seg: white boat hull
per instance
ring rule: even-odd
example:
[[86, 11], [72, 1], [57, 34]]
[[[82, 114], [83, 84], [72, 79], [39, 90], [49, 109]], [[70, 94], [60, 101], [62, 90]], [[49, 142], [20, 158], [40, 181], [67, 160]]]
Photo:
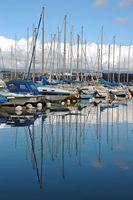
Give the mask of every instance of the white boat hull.
[[53, 102], [60, 102], [64, 100], [70, 96], [68, 95], [54, 95], [50, 94], [52, 95], [45, 95], [45, 99], [48, 101]]
[[44, 96], [43, 95], [39, 95], [25, 94], [19, 94], [7, 92], [2, 92], [2, 95], [6, 96], [9, 103], [15, 104], [24, 105], [28, 103], [35, 105], [40, 102], [43, 103], [47, 102], [46, 101]]
[[60, 102], [64, 100], [69, 97], [70, 93], [69, 91], [55, 88], [43, 87], [38, 87], [39, 93], [40, 91], [42, 95], [44, 95], [46, 100], [52, 102]]

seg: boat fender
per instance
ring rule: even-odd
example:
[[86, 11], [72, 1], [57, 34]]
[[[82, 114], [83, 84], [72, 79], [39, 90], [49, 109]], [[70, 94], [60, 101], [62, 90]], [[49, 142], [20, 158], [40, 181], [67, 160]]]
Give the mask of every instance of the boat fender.
[[21, 115], [22, 114], [22, 110], [18, 111], [16, 111], [14, 112], [18, 115]]
[[15, 112], [17, 115], [21, 115], [22, 113], [22, 106], [18, 106], [16, 107], [15, 108]]
[[68, 98], [67, 103], [69, 106], [70, 104], [70, 100]]
[[22, 111], [22, 106], [16, 106], [15, 109], [15, 111]]
[[42, 110], [43, 106], [42, 103], [37, 103], [37, 108], [38, 110]]
[[32, 104], [28, 103], [26, 106], [27, 109], [32, 109], [33, 108]]

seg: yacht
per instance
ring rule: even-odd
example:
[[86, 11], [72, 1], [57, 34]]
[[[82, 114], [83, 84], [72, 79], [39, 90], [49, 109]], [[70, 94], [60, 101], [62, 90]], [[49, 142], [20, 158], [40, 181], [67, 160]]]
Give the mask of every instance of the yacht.
[[26, 80], [12, 80], [7, 82], [6, 83], [6, 88], [2, 90], [1, 91], [1, 95], [5, 96], [7, 98], [8, 102], [9, 103], [17, 105], [25, 105], [30, 104], [37, 107], [38, 103], [42, 103], [42, 105], [46, 105], [45, 96], [41, 95], [36, 86], [33, 82]]

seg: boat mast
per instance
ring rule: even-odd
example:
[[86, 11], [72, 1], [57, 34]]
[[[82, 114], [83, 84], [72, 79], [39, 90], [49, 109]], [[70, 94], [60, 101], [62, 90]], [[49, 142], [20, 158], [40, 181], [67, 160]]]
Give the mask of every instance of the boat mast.
[[41, 23], [42, 19], [42, 11], [40, 17], [39, 22], [37, 27], [37, 31], [35, 37], [35, 45], [33, 45], [32, 55], [30, 61], [30, 63], [28, 69], [27, 79], [29, 79], [31, 69], [33, 61], [35, 50], [35, 48], [38, 36]]
[[33, 44], [35, 47], [34, 55], [33, 60], [33, 82], [35, 82], [35, 71], [36, 57], [36, 43], [35, 38], [37, 30], [36, 27], [35, 29], [33, 24]]
[[73, 56], [73, 31], [74, 27], [72, 26], [70, 34], [70, 75], [72, 79], [72, 70]]
[[97, 78], [99, 77], [99, 73], [100, 69], [99, 71], [100, 61], [100, 51], [99, 44], [97, 44], [97, 64], [98, 70], [98, 74]]
[[27, 65], [28, 67], [29, 59], [29, 28], [27, 28]]
[[67, 16], [65, 14], [64, 21], [64, 51], [63, 64], [64, 70], [66, 73], [66, 22]]
[[15, 78], [17, 78], [17, 37], [15, 33]]
[[103, 70], [103, 27], [102, 25], [101, 32], [101, 52], [100, 53], [101, 57], [100, 61], [101, 69], [101, 74]]
[[110, 45], [109, 43], [108, 50], [108, 83], [110, 80]]
[[129, 73], [130, 61], [130, 55], [131, 45], [129, 43], [128, 56], [128, 63], [127, 76], [127, 84], [129, 80]]
[[50, 82], [52, 79], [52, 68], [53, 54], [53, 35], [51, 34], [50, 48]]
[[85, 40], [85, 82], [87, 78], [87, 40]]
[[[124, 56], [123, 66], [123, 70], [124, 69], [126, 65], [126, 60]], [[123, 76], [123, 82], [126, 82], [126, 76], [125, 78], [126, 75], [124, 71]]]
[[82, 78], [83, 73], [82, 69], [83, 71], [83, 43], [84, 31], [84, 27], [82, 25], [81, 30], [81, 81], [83, 77]]
[[79, 81], [79, 47], [80, 35], [78, 33], [77, 38], [77, 78]]
[[13, 77], [12, 78], [13, 73], [12, 75], [13, 62], [13, 46], [11, 46], [11, 80]]
[[44, 10], [44, 6], [42, 9], [42, 75], [46, 74], [45, 73], [45, 69], [46, 71], [45, 66], [45, 49], [44, 51], [45, 45], [45, 23], [44, 25], [45, 21]]
[[60, 30], [58, 26], [58, 35], [57, 39], [58, 37], [57, 48], [56, 56], [57, 62], [57, 71], [56, 69], [57, 73], [57, 79], [59, 79], [59, 74], [60, 60], [60, 37], [61, 33], [60, 35]]
[[114, 71], [115, 59], [115, 39], [116, 39], [114, 35], [113, 38], [113, 83], [115, 79], [114, 75]]
[[121, 62], [121, 44], [119, 47], [119, 64], [118, 77], [118, 81], [120, 84], [120, 74]]
[[53, 74], [52, 72], [54, 78], [55, 68], [55, 45], [56, 35], [54, 33], [53, 40], [53, 57], [52, 61], [53, 69]]
[[27, 45], [26, 49], [27, 47], [26, 52], [25, 61], [25, 65], [24, 78], [26, 74], [29, 61], [29, 28], [27, 28]]

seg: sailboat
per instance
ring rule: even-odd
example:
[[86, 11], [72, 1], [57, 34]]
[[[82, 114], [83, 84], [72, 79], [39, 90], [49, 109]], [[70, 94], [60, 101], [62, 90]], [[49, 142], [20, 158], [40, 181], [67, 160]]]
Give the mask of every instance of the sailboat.
[[36, 44], [37, 39], [41, 22], [43, 14], [43, 12], [41, 12], [41, 13], [38, 25], [37, 31], [35, 35], [35, 40], [33, 46], [32, 54], [28, 71], [27, 77], [23, 80], [16, 79], [6, 82], [6, 89], [2, 90], [1, 93], [3, 95], [6, 97], [7, 97], [9, 103], [10, 103], [13, 105], [20, 105], [24, 106], [28, 104], [31, 104], [32, 106], [36, 106], [41, 103], [41, 107], [42, 106], [46, 104], [45, 96], [41, 95], [41, 94], [38, 90], [35, 84], [31, 81], [30, 80], [30, 72], [34, 57]]
[[[53, 86], [58, 84], [54, 83], [56, 84], [51, 84], [46, 80], [44, 76], [45, 68], [45, 62], [44, 57], [45, 53], [44, 48], [44, 41], [45, 43], [44, 38], [44, 7], [42, 10], [42, 76], [39, 78], [41, 78], [41, 82], [40, 83], [42, 84], [36, 84], [37, 86], [37, 88], [41, 95], [44, 95], [46, 100], [52, 102], [60, 102], [70, 97], [71, 99], [72, 97], [72, 96], [76, 98], [75, 94], [74, 94], [71, 92], [67, 90], [61, 89], [57, 88], [59, 87], [55, 87]], [[65, 32], [66, 26], [66, 17], [65, 15], [64, 22], [64, 31]], [[66, 45], [65, 42], [67, 40], [64, 40], [64, 48], [66, 48], [65, 45]], [[64, 37], [66, 38], [66, 33], [65, 33], [64, 33]], [[64, 59], [65, 59], [66, 55], [64, 55]], [[64, 60], [64, 65], [66, 64]], [[66, 50], [63, 51], [66, 52]]]
[[128, 94], [128, 90], [125, 86], [125, 88], [122, 86], [118, 86], [120, 87], [117, 87], [113, 89], [111, 89], [112, 93], [118, 97], [119, 98], [125, 98]]
[[51, 102], [60, 102], [66, 99], [67, 97], [68, 99], [71, 94], [69, 91], [61, 89], [49, 87], [47, 86], [40, 86], [39, 85], [38, 90], [40, 93], [41, 94], [45, 96], [45, 99]]
[[30, 81], [26, 80], [12, 80], [8, 82], [6, 82], [6, 89], [1, 91], [1, 94], [6, 97], [9, 103], [17, 105], [26, 105], [30, 103], [31, 104], [34, 106], [37, 106], [38, 103], [42, 103], [43, 105], [45, 104], [45, 100], [44, 96], [40, 95], [39, 91], [38, 91], [36, 86], [35, 85], [35, 84]]

